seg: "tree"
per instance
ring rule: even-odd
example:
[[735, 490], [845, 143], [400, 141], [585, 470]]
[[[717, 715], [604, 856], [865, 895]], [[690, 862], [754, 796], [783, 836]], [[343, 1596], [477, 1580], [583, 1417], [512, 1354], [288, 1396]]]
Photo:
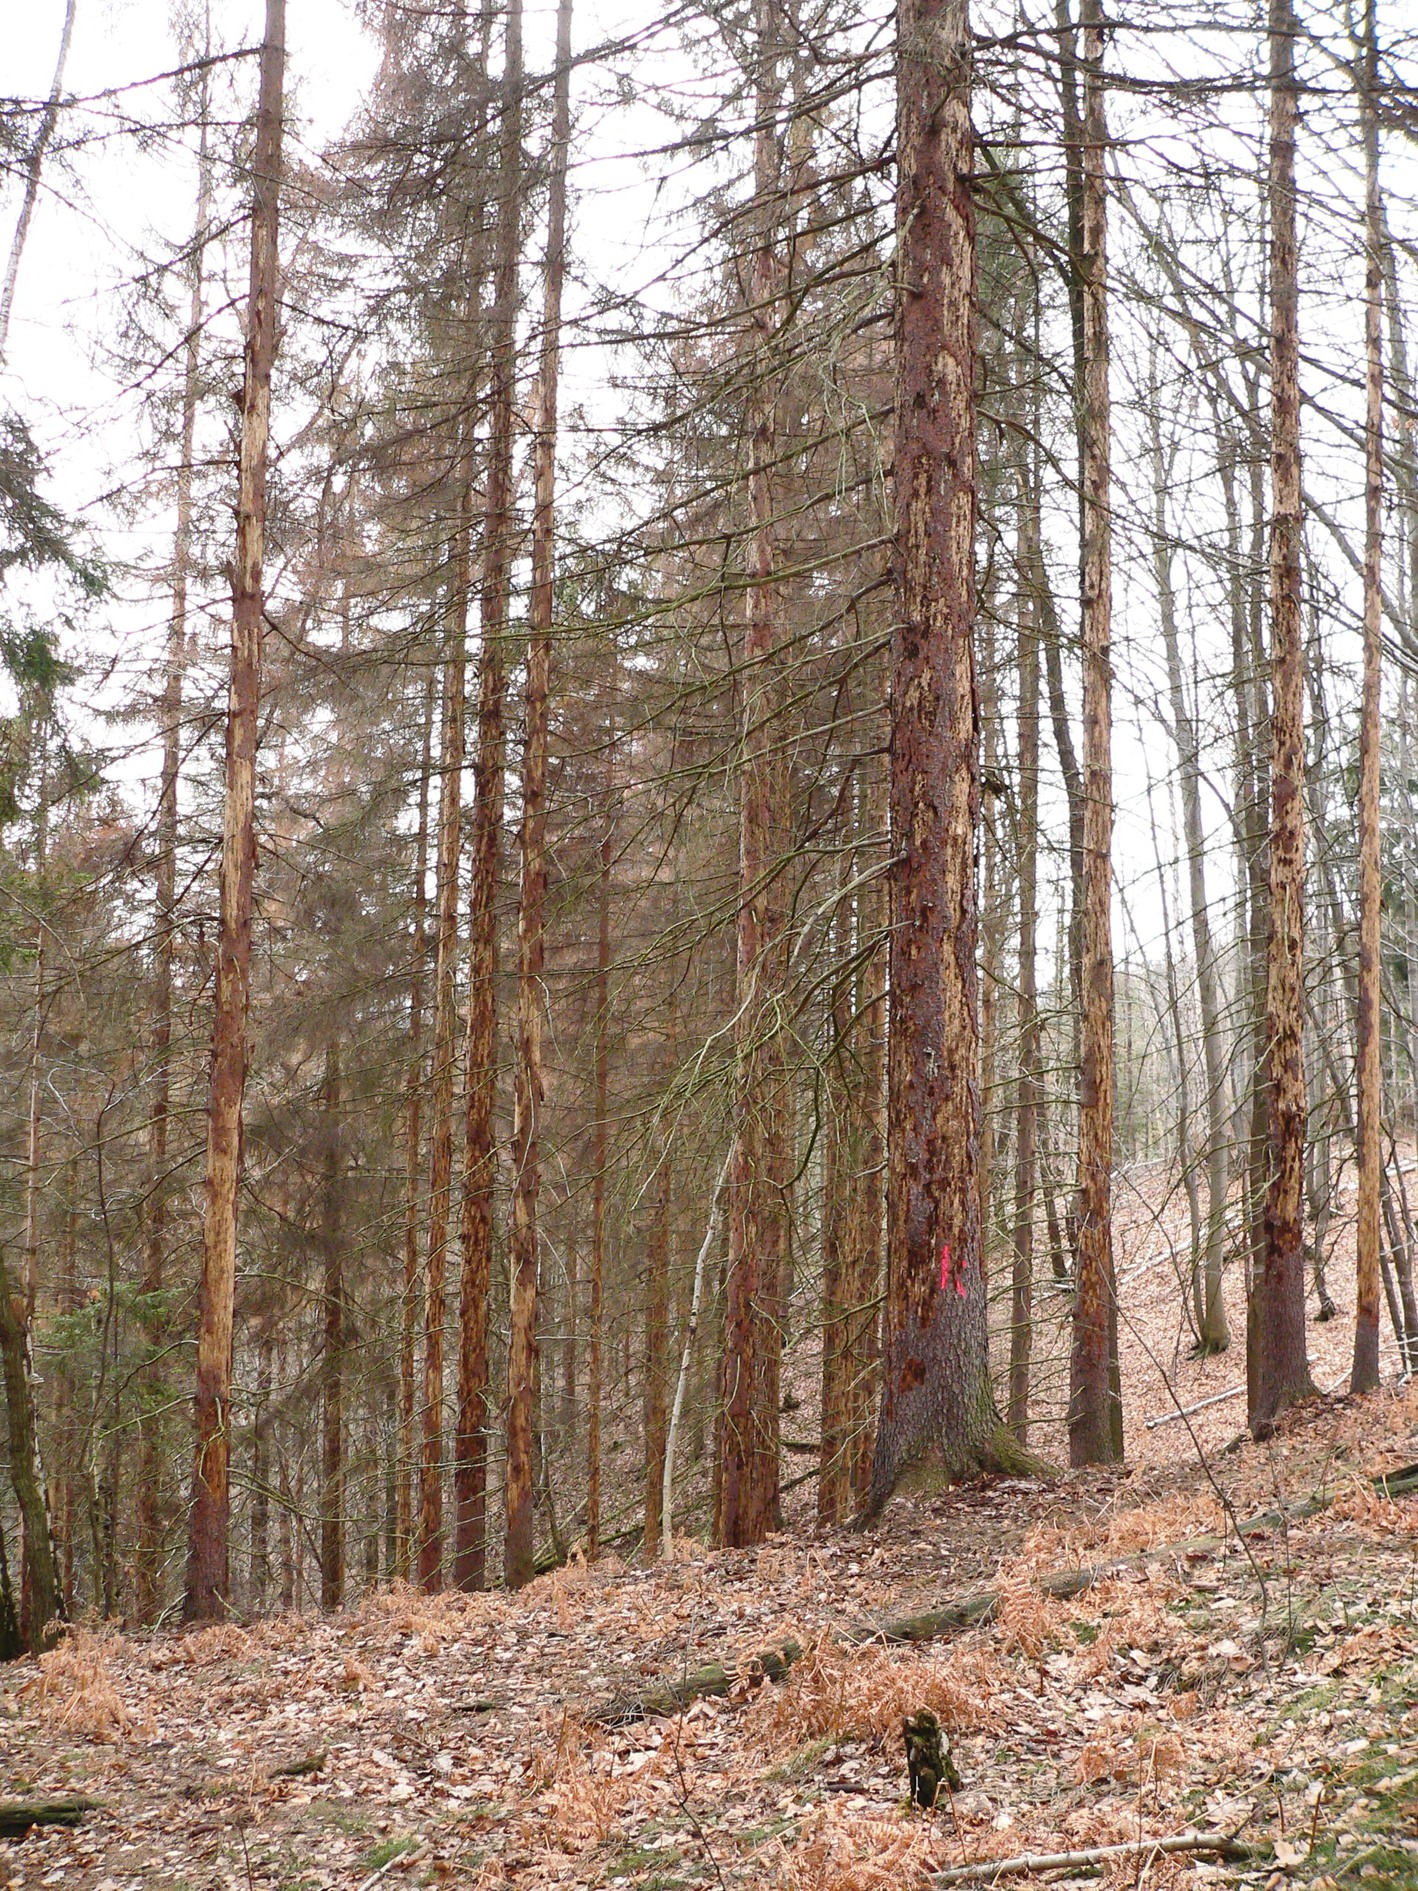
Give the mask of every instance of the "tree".
[[565, 256], [566, 182], [570, 140], [571, 0], [559, 0], [543, 311], [534, 442], [534, 502], [529, 642], [524, 701], [524, 749], [522, 775], [522, 872], [519, 911], [518, 1054], [513, 1131], [514, 1186], [510, 1248], [512, 1276], [507, 1437], [505, 1576], [509, 1589], [523, 1586], [534, 1574], [533, 1499], [535, 1393], [540, 1256], [536, 1201], [540, 1182], [540, 1119], [545, 1093], [542, 1050], [544, 994], [548, 725], [554, 607], [555, 507], [558, 377]]
[[976, 335], [969, 0], [908, 0], [899, 13], [897, 50], [898, 258], [894, 555], [898, 605], [892, 642], [890, 800], [893, 843], [888, 1062], [887, 1290], [882, 1400], [867, 1508], [878, 1511], [906, 1473], [931, 1457], [955, 1477], [997, 1457], [1001, 1442], [989, 1376], [978, 1166], [980, 1093], [974, 856], [979, 817], [978, 706], [974, 672], [975, 374]]
[[232, 586], [232, 648], [228, 703], [217, 975], [208, 1106], [208, 1135], [195, 1405], [195, 1450], [184, 1613], [188, 1620], [217, 1619], [223, 1612], [229, 1588], [231, 1382], [243, 1104], [247, 1070], [253, 885], [255, 864], [255, 782], [265, 604], [263, 568], [272, 369], [277, 345], [278, 233], [284, 106], [284, 0], [267, 0], [252, 174], [251, 242], [238, 469], [237, 530]]
[[1121, 1460], [1123, 1445], [1111, 1200], [1114, 1129], [1112, 898], [1111, 631], [1112, 550], [1107, 252], [1107, 137], [1103, 73], [1104, 23], [1100, 0], [1083, 0], [1082, 248], [1083, 376], [1079, 421], [1082, 502], [1083, 804], [1082, 1020], [1079, 1116], [1078, 1250], [1072, 1332], [1069, 1422], [1070, 1460], [1075, 1466]]
[[1268, 207], [1270, 226], [1272, 501], [1270, 580], [1272, 712], [1269, 916], [1264, 1053], [1269, 1175], [1263, 1210], [1263, 1243], [1248, 1315], [1248, 1419], [1253, 1434], [1264, 1437], [1290, 1403], [1313, 1392], [1306, 1351], [1302, 1214], [1306, 1105], [1303, 1047], [1303, 935], [1305, 855], [1304, 764], [1304, 658], [1301, 615], [1301, 494], [1297, 238], [1294, 165], [1298, 98], [1296, 51], [1299, 27], [1292, 0], [1269, 0], [1270, 104]]
[[1358, 1166], [1357, 1297], [1351, 1392], [1363, 1393], [1379, 1385], [1379, 1326], [1382, 1075], [1380, 930], [1381, 914], [1380, 782], [1383, 493], [1382, 227], [1379, 182], [1378, 58], [1377, 0], [1366, 0], [1360, 100], [1364, 152], [1366, 265], [1365, 309], [1366, 414], [1365, 419], [1365, 536], [1363, 582], [1363, 665], [1358, 802], [1360, 903], [1357, 1014]]

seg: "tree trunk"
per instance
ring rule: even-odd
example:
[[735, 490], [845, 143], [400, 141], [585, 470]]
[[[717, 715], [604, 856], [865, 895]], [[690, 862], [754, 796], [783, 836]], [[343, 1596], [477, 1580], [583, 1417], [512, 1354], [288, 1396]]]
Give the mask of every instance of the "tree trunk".
[[431, 1594], [442, 1588], [444, 1519], [444, 1343], [447, 1257], [452, 1201], [453, 1121], [456, 1044], [456, 979], [462, 780], [465, 746], [466, 620], [470, 577], [471, 473], [465, 449], [452, 575], [453, 589], [443, 681], [435, 887], [436, 915], [430, 1110], [429, 1232], [425, 1262], [423, 1384], [418, 1491], [417, 1570], [419, 1588]]
[[338, 1044], [331, 1044], [325, 1054], [321, 1232], [323, 1338], [322, 1401], [321, 1608], [329, 1612], [343, 1605], [345, 1568], [344, 1363], [347, 1321], [344, 1278], [344, 1226], [341, 1071]]
[[227, 723], [215, 1012], [209, 1092], [206, 1185], [196, 1375], [194, 1468], [184, 1615], [189, 1620], [212, 1620], [223, 1614], [229, 1590], [229, 1448], [237, 1228], [247, 1044], [255, 841], [254, 800], [265, 603], [263, 569], [271, 379], [277, 341], [278, 215], [282, 157], [284, 62], [284, 0], [267, 0], [253, 166], [253, 198], [244, 382], [242, 387], [231, 659]]
[[1201, 1020], [1206, 1088], [1207, 1143], [1206, 1148], [1207, 1200], [1198, 1321], [1198, 1349], [1203, 1355], [1224, 1352], [1231, 1343], [1223, 1296], [1225, 1221], [1229, 1173], [1220, 981], [1211, 934], [1205, 875], [1205, 838], [1202, 815], [1200, 742], [1184, 689], [1172, 572], [1172, 554], [1166, 510], [1166, 474], [1159, 422], [1153, 418], [1154, 562], [1175, 742], [1178, 750], [1184, 837], [1186, 847], [1191, 926]]
[[1032, 579], [1040, 558], [1039, 485], [1037, 468], [1032, 462], [1020, 471], [1021, 586], [1018, 602], [1018, 843], [1019, 941], [1018, 998], [1019, 1064], [1012, 1247], [1008, 1425], [1021, 1446], [1028, 1438], [1033, 1314], [1032, 1307], [1039, 1101], [1042, 1087], [1041, 1022], [1037, 999], [1037, 888], [1040, 670], [1037, 597]]
[[0, 1353], [8, 1428], [10, 1478], [23, 1529], [27, 1578], [20, 1630], [28, 1648], [35, 1653], [47, 1644], [51, 1626], [65, 1616], [39, 1442], [34, 1394], [35, 1382], [22, 1296], [13, 1294], [3, 1253], [0, 1249]]
[[187, 606], [193, 530], [192, 491], [204, 305], [203, 276], [211, 198], [211, 164], [209, 152], [210, 76], [203, 72], [199, 104], [199, 186], [190, 262], [173, 557], [172, 608], [169, 616], [164, 687], [159, 710], [162, 750], [154, 873], [155, 924], [151, 1102], [148, 1129], [150, 1176], [143, 1244], [144, 1337], [154, 1356], [143, 1372], [136, 1557], [137, 1611], [140, 1622], [152, 1623], [160, 1609], [163, 1517], [162, 1420], [166, 1374], [160, 1361], [169, 1333], [160, 1298], [166, 1285], [169, 1126], [172, 1074], [171, 1047], [177, 898], [178, 799], [184, 683], [187, 659]]
[[533, 1387], [538, 1358], [539, 1253], [537, 1207], [540, 1172], [540, 1118], [544, 1092], [542, 1047], [544, 939], [547, 872], [546, 823], [549, 699], [555, 568], [555, 489], [561, 308], [565, 263], [566, 177], [570, 136], [571, 0], [559, 0], [543, 313], [534, 444], [534, 505], [528, 663], [524, 696], [525, 729], [522, 780], [522, 868], [519, 913], [518, 1059], [514, 1104], [513, 1143], [514, 1180], [510, 1253], [512, 1279], [508, 1387], [505, 1576], [509, 1589], [523, 1586], [534, 1574], [533, 1495]]
[[25, 167], [25, 187], [0, 290], [0, 364], [4, 363], [19, 268], [39, 192], [44, 159], [58, 124], [64, 76], [71, 44], [77, 0], [67, 0], [54, 74], [45, 110]]
[[615, 712], [612, 708], [606, 743], [603, 832], [599, 852], [594, 1038], [593, 1117], [591, 1144], [592, 1188], [592, 1243], [589, 1292], [586, 1548], [587, 1560], [595, 1561], [600, 1552], [605, 1249], [605, 1205], [608, 1153], [608, 1051], [610, 940], [610, 893], [616, 817]]
[[1074, 1466], [1120, 1461], [1123, 1444], [1111, 1214], [1114, 1097], [1111, 908], [1112, 778], [1111, 773], [1111, 530], [1109, 356], [1106, 260], [1107, 139], [1102, 68], [1104, 33], [1101, 0], [1083, 0], [1084, 74], [1082, 254], [1084, 333], [1080, 439], [1083, 504], [1082, 611], [1084, 758], [1084, 877], [1078, 1183], [1079, 1234], [1071, 1352], [1069, 1425], [1070, 1461]]
[[888, 1057], [887, 1298], [883, 1394], [867, 1508], [878, 1512], [905, 1474], [934, 1460], [947, 1476], [965, 1475], [997, 1457], [1003, 1440], [990, 1383], [978, 1168], [980, 1091], [974, 861], [979, 819], [978, 701], [974, 672], [976, 458], [973, 389], [977, 354], [969, 0], [905, 0], [898, 17], [898, 276], [894, 550], [897, 608], [892, 640], [890, 1026]]
[[670, 1220], [674, 1170], [670, 1147], [662, 1153], [658, 1192], [648, 1248], [648, 1275], [645, 1305], [645, 1329], [643, 1415], [645, 1462], [644, 1505], [644, 1555], [648, 1562], [660, 1556], [666, 1443], [669, 1328]]
[[1264, 1074], [1267, 1104], [1269, 1176], [1265, 1199], [1260, 1270], [1254, 1285], [1248, 1381], [1249, 1423], [1254, 1436], [1267, 1436], [1280, 1412], [1312, 1391], [1306, 1351], [1302, 1203], [1306, 1099], [1302, 1048], [1305, 819], [1304, 810], [1304, 669], [1301, 618], [1301, 494], [1298, 359], [1298, 296], [1294, 163], [1298, 99], [1294, 51], [1299, 30], [1292, 0], [1270, 0], [1270, 143], [1272, 454], [1271, 609], [1272, 741], [1268, 951]]
[[1379, 1385], [1380, 1202], [1382, 1089], [1380, 1007], [1381, 858], [1380, 853], [1381, 648], [1383, 495], [1382, 229], [1379, 184], [1377, 0], [1366, 0], [1361, 101], [1366, 187], [1366, 376], [1365, 469], [1366, 521], [1364, 568], [1363, 664], [1358, 805], [1360, 901], [1357, 1031], [1358, 1195], [1356, 1313], [1351, 1392], [1363, 1393]]
[[414, 1476], [416, 1416], [416, 1349], [418, 1317], [421, 1133], [422, 1104], [425, 1076], [423, 1050], [424, 993], [427, 956], [427, 879], [432, 736], [435, 696], [435, 672], [430, 666], [424, 689], [410, 963], [408, 1065], [405, 1081], [405, 1146], [403, 1270], [400, 1327], [395, 1506], [395, 1570], [404, 1579], [410, 1574], [414, 1540]]
[[778, 330], [783, 314], [779, 245], [782, 191], [781, 75], [783, 28], [780, 0], [758, 0], [755, 9], [757, 66], [752, 265], [750, 279], [753, 343], [748, 423], [750, 428], [748, 579], [740, 665], [741, 725], [735, 1015], [735, 1169], [730, 1188], [717, 1539], [731, 1548], [759, 1542], [779, 1521], [778, 1426], [783, 1294], [788, 1260], [788, 1184], [790, 1172], [782, 1033], [775, 1019], [785, 970], [780, 842], [788, 790], [780, 727], [779, 635], [774, 468], [778, 436]]
[[465, 1049], [464, 1161], [459, 1302], [458, 1420], [454, 1454], [455, 1518], [454, 1582], [461, 1590], [482, 1590], [486, 1580], [487, 1390], [495, 1174], [494, 1113], [497, 1079], [497, 898], [505, 788], [506, 639], [515, 523], [512, 498], [523, 113], [522, 0], [511, 0], [506, 13], [499, 150], [499, 183], [491, 324], [490, 422], [480, 601], [478, 748], [475, 766], [470, 907], [468, 1016]]

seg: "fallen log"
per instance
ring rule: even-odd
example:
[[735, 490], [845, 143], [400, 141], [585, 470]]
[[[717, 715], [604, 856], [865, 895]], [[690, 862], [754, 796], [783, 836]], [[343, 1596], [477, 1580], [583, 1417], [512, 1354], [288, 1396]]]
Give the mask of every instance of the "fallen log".
[[[673, 1715], [699, 1698], [726, 1696], [741, 1679], [780, 1680], [803, 1653], [802, 1645], [791, 1640], [756, 1653], [738, 1668], [716, 1661], [678, 1677], [665, 1676], [611, 1698], [589, 1714], [592, 1724], [627, 1725], [639, 1720]], [[861, 1624], [837, 1638], [848, 1648], [875, 1643], [898, 1646], [933, 1641], [992, 1621], [1003, 1599], [999, 1590], [982, 1590], [947, 1600], [937, 1608], [873, 1624]], [[1077, 1597], [1100, 1583], [1155, 1561], [1203, 1555], [1221, 1549], [1226, 1537], [1206, 1536], [1142, 1551], [1099, 1565], [1057, 1570], [1041, 1576], [1036, 1585], [1042, 1594], [1060, 1601]], [[1334, 1500], [1314, 1495], [1298, 1505], [1265, 1511], [1238, 1522], [1239, 1536], [1263, 1535], [1321, 1512]], [[1398, 1496], [1418, 1493], [1417, 1464], [1372, 1480], [1380, 1494]]]
[[0, 1800], [0, 1838], [21, 1837], [35, 1826], [49, 1825], [78, 1826], [87, 1812], [98, 1809], [99, 1802], [83, 1795], [26, 1800]]
[[1066, 1852], [1047, 1854], [1023, 1854], [1000, 1860], [981, 1861], [945, 1869], [932, 1875], [931, 1882], [939, 1888], [967, 1883], [993, 1884], [1001, 1877], [1098, 1866], [1115, 1859], [1185, 1853], [1206, 1853], [1233, 1862], [1251, 1861], [1269, 1854], [1269, 1845], [1250, 1845], [1228, 1835], [1190, 1832], [1167, 1837], [1129, 1841]]

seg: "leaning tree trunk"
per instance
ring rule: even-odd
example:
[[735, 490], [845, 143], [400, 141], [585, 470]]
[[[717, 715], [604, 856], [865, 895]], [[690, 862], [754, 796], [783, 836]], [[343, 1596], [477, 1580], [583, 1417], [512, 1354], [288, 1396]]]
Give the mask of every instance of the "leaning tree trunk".
[[244, 1093], [247, 1074], [252, 902], [256, 850], [254, 808], [265, 599], [263, 577], [271, 379], [277, 342], [278, 214], [282, 158], [285, 0], [267, 0], [254, 154], [249, 287], [241, 409], [231, 663], [227, 722], [215, 1013], [209, 1090], [206, 1186], [197, 1345], [194, 1465], [184, 1615], [189, 1620], [215, 1619], [223, 1613], [229, 1589], [229, 1468], [236, 1249]]
[[544, 943], [547, 872], [546, 823], [549, 698], [555, 567], [555, 474], [561, 309], [565, 262], [566, 179], [570, 134], [571, 0], [559, 0], [543, 315], [534, 446], [534, 505], [528, 663], [524, 695], [525, 724], [522, 781], [522, 871], [519, 910], [518, 1060], [514, 1102], [513, 1145], [514, 1180], [510, 1252], [512, 1281], [508, 1375], [505, 1576], [509, 1589], [523, 1586], [534, 1574], [534, 1390], [538, 1360], [539, 1246], [537, 1224], [543, 1072]]
[[978, 701], [974, 671], [976, 457], [974, 415], [976, 319], [969, 0], [905, 0], [898, 14], [898, 276], [894, 551], [897, 609], [892, 639], [890, 1029], [888, 1060], [887, 1292], [882, 1403], [867, 1508], [877, 1512], [905, 1474], [932, 1461], [948, 1475], [968, 1473], [996, 1455], [1003, 1437], [991, 1391], [979, 1192], [980, 1080], [974, 865], [979, 816]]
[[1363, 668], [1358, 806], [1360, 882], [1359, 977], [1357, 1013], [1358, 1195], [1356, 1316], [1351, 1391], [1361, 1394], [1379, 1385], [1380, 1206], [1382, 1085], [1380, 1014], [1381, 873], [1380, 850], [1381, 577], [1383, 505], [1382, 233], [1378, 169], [1379, 151], [1376, 0], [1367, 0], [1361, 101], [1366, 185], [1366, 528], [1364, 564]]
[[1263, 1212], [1263, 1242], [1253, 1294], [1248, 1365], [1248, 1420], [1255, 1436], [1265, 1436], [1286, 1406], [1313, 1391], [1307, 1364], [1302, 1214], [1306, 1094], [1302, 1048], [1305, 825], [1304, 806], [1304, 664], [1301, 619], [1301, 498], [1297, 252], [1294, 167], [1298, 98], [1294, 48], [1300, 31], [1292, 0], [1270, 0], [1270, 144], [1272, 449], [1271, 608], [1272, 743], [1268, 950], [1264, 1072], [1267, 1106], [1269, 1176]]
[[468, 1013], [465, 1043], [464, 1175], [460, 1238], [458, 1412], [454, 1454], [455, 1522], [454, 1582], [462, 1590], [481, 1590], [486, 1583], [488, 1335], [492, 1270], [495, 1155], [493, 1120], [497, 1078], [497, 898], [505, 790], [507, 659], [506, 645], [513, 538], [513, 447], [523, 111], [522, 0], [511, 0], [506, 13], [499, 149], [499, 184], [491, 313], [490, 420], [480, 602], [478, 741], [475, 765], [470, 903]]
[[1106, 262], [1106, 127], [1102, 69], [1104, 30], [1100, 0], [1083, 0], [1084, 64], [1082, 275], [1084, 330], [1080, 444], [1083, 503], [1082, 613], [1084, 757], [1084, 894], [1081, 951], [1082, 981], [1078, 1180], [1078, 1249], [1071, 1352], [1069, 1430], [1072, 1465], [1120, 1461], [1123, 1444], [1111, 1214], [1114, 1097], [1111, 914], [1112, 781], [1111, 770], [1111, 537], [1109, 358]]

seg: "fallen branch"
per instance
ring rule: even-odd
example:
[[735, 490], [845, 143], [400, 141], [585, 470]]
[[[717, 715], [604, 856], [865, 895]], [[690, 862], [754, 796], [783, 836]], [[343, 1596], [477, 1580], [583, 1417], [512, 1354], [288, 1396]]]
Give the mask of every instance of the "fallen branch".
[[1084, 1868], [1103, 1864], [1112, 1859], [1182, 1853], [1206, 1853], [1231, 1861], [1249, 1861], [1268, 1854], [1270, 1847], [1247, 1844], [1229, 1835], [1189, 1832], [1173, 1836], [1116, 1843], [1074, 1851], [1045, 1854], [1023, 1854], [1007, 1859], [976, 1862], [949, 1868], [932, 1875], [932, 1884], [942, 1887], [966, 1883], [993, 1883], [1003, 1876]]
[[77, 1826], [88, 1812], [98, 1808], [99, 1802], [82, 1795], [29, 1800], [0, 1800], [0, 1837], [21, 1837], [34, 1826], [49, 1825]]
[[1244, 1382], [1225, 1391], [1210, 1396], [1184, 1408], [1147, 1418], [1145, 1422], [1146, 1429], [1151, 1431], [1184, 1419], [1220, 1403], [1226, 1402], [1244, 1393], [1247, 1389]]

